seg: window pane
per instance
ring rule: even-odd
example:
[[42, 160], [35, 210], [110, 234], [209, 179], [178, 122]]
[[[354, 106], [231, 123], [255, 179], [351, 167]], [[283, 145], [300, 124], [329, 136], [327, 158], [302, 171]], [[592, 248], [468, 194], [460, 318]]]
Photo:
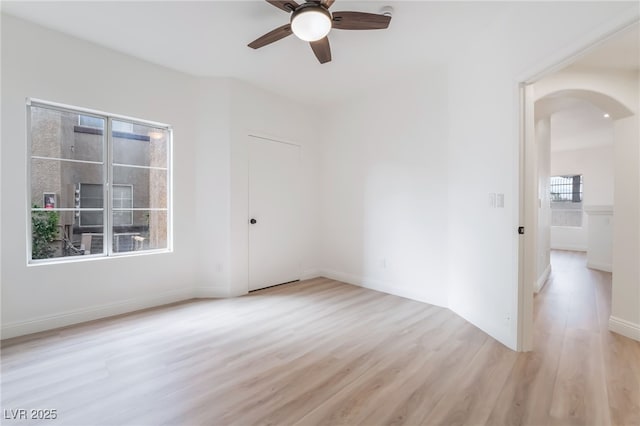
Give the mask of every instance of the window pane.
[[[90, 129], [79, 126], [79, 114], [41, 107], [33, 106], [31, 110], [31, 156], [69, 159], [73, 160], [103, 162], [103, 155], [104, 137], [101, 130]], [[95, 121], [104, 123], [104, 119], [91, 117]]]
[[80, 227], [91, 227], [102, 226], [104, 219], [103, 211], [86, 211], [81, 209], [102, 209], [104, 206], [104, 200], [103, 185], [98, 184], [78, 183], [79, 193], [79, 208], [80, 206], [79, 223], [78, 221]]
[[583, 188], [582, 175], [572, 175], [568, 176], [552, 176], [550, 179], [550, 191], [551, 201], [560, 202], [564, 201], [577, 203], [582, 201], [582, 194]]
[[167, 170], [150, 169], [124, 166], [113, 166], [113, 173], [114, 187], [117, 185], [126, 185], [133, 188], [133, 202], [132, 206], [135, 208], [167, 208]]
[[[56, 211], [31, 211], [32, 249], [32, 259], [41, 259], [88, 255], [93, 254], [104, 254], [103, 238], [104, 232], [102, 225], [90, 228], [81, 228], [76, 224], [74, 212]], [[103, 212], [95, 212], [101, 222]], [[86, 214], [91, 212], [82, 212]]]
[[133, 201], [132, 197], [133, 193], [133, 187], [130, 185], [117, 185], [113, 184], [113, 203], [112, 205], [114, 210], [113, 215], [113, 222], [114, 226], [120, 226], [133, 225], [133, 211], [124, 209], [133, 207]]
[[129, 122], [126, 122], [114, 120], [112, 122], [112, 130], [115, 132], [129, 133], [133, 133], [133, 124]]
[[[161, 249], [167, 248], [167, 211], [159, 211], [143, 210], [143, 211], [133, 211], [133, 226], [114, 227], [113, 248], [113, 252], [127, 252], [148, 250]], [[116, 220], [116, 215], [120, 212], [114, 212], [114, 224]]]
[[[144, 125], [113, 120], [112, 124], [113, 130], [113, 160], [115, 164], [121, 164], [151, 167], [167, 168], [167, 155], [168, 133], [167, 129], [160, 129]], [[125, 126], [130, 126], [130, 132], [123, 132], [116, 130]]]
[[[101, 191], [103, 179], [103, 166], [98, 164], [70, 162], [46, 159], [31, 159], [31, 206], [38, 208], [45, 207], [43, 194], [53, 194], [55, 198], [55, 208], [80, 208], [80, 184], [92, 184], [100, 187], [97, 192]], [[101, 208], [103, 204], [83, 205], [83, 207]]]

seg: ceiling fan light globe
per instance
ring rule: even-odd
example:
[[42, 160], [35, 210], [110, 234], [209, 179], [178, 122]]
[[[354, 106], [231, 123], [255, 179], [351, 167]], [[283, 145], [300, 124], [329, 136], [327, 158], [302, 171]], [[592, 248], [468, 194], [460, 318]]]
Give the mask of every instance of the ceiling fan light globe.
[[332, 21], [329, 13], [320, 7], [308, 8], [298, 11], [292, 16], [291, 23], [291, 29], [296, 36], [302, 40], [310, 42], [319, 40], [327, 36], [332, 27]]

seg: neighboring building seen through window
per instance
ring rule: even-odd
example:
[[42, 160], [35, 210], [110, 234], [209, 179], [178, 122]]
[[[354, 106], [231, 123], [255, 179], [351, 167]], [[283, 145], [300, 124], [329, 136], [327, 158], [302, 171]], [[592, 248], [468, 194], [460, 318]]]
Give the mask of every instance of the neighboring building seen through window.
[[582, 175], [569, 175], [565, 176], [552, 176], [550, 179], [551, 220], [551, 226], [560, 226], [581, 227], [583, 222], [583, 179]]
[[[170, 249], [170, 156], [171, 132], [168, 126], [131, 119], [114, 118], [108, 115], [34, 101], [28, 106], [30, 153], [30, 176], [31, 260], [107, 255], [130, 252]], [[112, 129], [111, 134], [105, 134], [106, 127]]]

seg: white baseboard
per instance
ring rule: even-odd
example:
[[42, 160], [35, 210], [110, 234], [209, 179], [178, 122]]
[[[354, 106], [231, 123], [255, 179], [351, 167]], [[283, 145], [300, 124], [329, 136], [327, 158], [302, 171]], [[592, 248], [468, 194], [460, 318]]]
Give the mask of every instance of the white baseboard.
[[609, 319], [609, 330], [613, 332], [617, 333], [635, 340], [640, 341], [640, 324], [638, 324], [612, 316]]
[[544, 286], [548, 279], [550, 275], [551, 271], [551, 264], [549, 264], [545, 269], [542, 275], [540, 276], [535, 284], [534, 293], [539, 293]]
[[34, 319], [23, 321], [19, 321], [3, 324], [0, 333], [2, 339], [10, 338], [53, 329], [89, 321], [144, 309], [181, 301], [193, 298], [193, 290], [190, 288], [161, 293], [150, 297], [137, 298], [108, 304], [99, 305], [82, 309], [68, 311], [53, 315], [40, 317]]
[[229, 297], [229, 291], [227, 287], [215, 286], [199, 286], [195, 288], [193, 294], [195, 298], [225, 298]]
[[586, 246], [582, 246], [562, 245], [552, 245], [550, 248], [553, 250], [575, 251], [582, 252], [587, 252], [587, 248]]
[[316, 269], [311, 269], [309, 270], [303, 271], [300, 277], [300, 281], [316, 278], [322, 276], [320, 270]]
[[591, 269], [594, 269], [606, 272], [612, 272], [612, 265], [610, 264], [599, 263], [593, 262], [587, 262], [587, 267]]
[[319, 271], [322, 276], [339, 281], [365, 288], [409, 299], [442, 307], [447, 307], [436, 303], [431, 300], [427, 300], [421, 293], [411, 289], [393, 286], [391, 284], [376, 280], [362, 277], [337, 271], [324, 269]]

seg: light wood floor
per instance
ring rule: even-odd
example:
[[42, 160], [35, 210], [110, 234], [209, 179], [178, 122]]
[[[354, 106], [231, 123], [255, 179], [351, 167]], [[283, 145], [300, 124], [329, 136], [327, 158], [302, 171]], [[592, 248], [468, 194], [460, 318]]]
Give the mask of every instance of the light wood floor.
[[512, 352], [448, 310], [324, 279], [318, 279], [272, 288], [234, 299], [192, 301], [2, 342], [2, 398], [3, 418], [10, 409], [57, 409], [58, 419], [40, 424], [91, 425], [229, 424], [312, 425], [320, 424], [405, 425], [640, 425], [640, 343], [607, 331], [611, 275], [586, 269], [584, 255], [568, 252], [553, 252], [553, 277], [535, 300], [536, 349], [528, 354]]

